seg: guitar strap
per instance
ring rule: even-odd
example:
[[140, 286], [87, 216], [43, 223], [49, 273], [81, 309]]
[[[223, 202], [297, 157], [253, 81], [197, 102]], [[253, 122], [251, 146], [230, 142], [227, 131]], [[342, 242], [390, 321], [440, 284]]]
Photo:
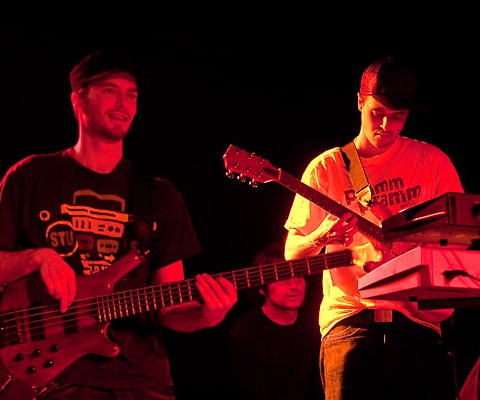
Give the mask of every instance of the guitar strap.
[[351, 179], [357, 197], [360, 203], [366, 207], [372, 206], [372, 191], [356, 148], [354, 141], [352, 141], [341, 147], [342, 155]]
[[[357, 197], [360, 203], [366, 207], [371, 207], [373, 204], [371, 187], [358, 154], [354, 141], [352, 141], [341, 147], [342, 155], [351, 179]], [[391, 309], [374, 309], [374, 321], [386, 323], [393, 321], [393, 314]]]

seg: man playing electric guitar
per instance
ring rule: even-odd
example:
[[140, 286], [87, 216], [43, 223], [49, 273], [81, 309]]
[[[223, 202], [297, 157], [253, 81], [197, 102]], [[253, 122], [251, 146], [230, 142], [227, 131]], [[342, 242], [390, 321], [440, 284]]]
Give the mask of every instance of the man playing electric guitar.
[[414, 104], [416, 79], [412, 69], [397, 59], [390, 57], [376, 61], [364, 70], [357, 99], [357, 105], [361, 118], [360, 130], [353, 142], [371, 188], [371, 198], [367, 205], [360, 201], [341, 148], [336, 146], [312, 159], [302, 175], [302, 182], [350, 210], [342, 215], [334, 215], [300, 195], [296, 195], [285, 225], [288, 232], [284, 254], [288, 260], [336, 250], [345, 246], [352, 250], [356, 263], [355, 267], [331, 269], [323, 273], [323, 296], [319, 318], [322, 340], [320, 355], [320, 369], [326, 400], [368, 399], [373, 400], [434, 400], [453, 399], [455, 395], [454, 375], [450, 360], [441, 340], [441, 322], [449, 317], [453, 310], [418, 310], [415, 302], [406, 302], [365, 299], [358, 294], [358, 279], [367, 273], [365, 267], [384, 262], [396, 255], [386, 251], [356, 228], [363, 218], [380, 226], [381, 222], [374, 216], [374, 204], [381, 204], [393, 214], [448, 192], [464, 192], [459, 177], [448, 156], [435, 146], [400, 135]]

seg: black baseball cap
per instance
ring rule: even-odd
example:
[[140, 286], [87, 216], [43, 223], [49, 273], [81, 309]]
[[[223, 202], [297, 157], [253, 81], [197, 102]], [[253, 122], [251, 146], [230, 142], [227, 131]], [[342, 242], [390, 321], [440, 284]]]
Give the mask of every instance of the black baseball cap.
[[89, 83], [98, 79], [103, 78], [113, 73], [120, 72], [126, 72], [132, 75], [135, 80], [139, 78], [132, 59], [125, 53], [122, 50], [98, 50], [91, 53], [84, 57], [71, 71], [69, 77], [72, 91], [76, 91], [81, 88], [85, 87]]
[[412, 67], [403, 61], [391, 56], [377, 60], [369, 65], [364, 71], [362, 75], [359, 94], [364, 95], [369, 95], [373, 97], [383, 105], [391, 109], [410, 109], [416, 106], [416, 76]]

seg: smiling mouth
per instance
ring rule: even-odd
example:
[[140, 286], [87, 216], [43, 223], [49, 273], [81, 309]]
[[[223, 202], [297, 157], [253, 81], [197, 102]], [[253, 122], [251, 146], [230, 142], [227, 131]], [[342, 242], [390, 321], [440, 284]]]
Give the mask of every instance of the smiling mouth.
[[128, 121], [128, 117], [122, 114], [109, 114], [109, 118], [110, 118], [114, 119], [118, 121], [126, 122]]

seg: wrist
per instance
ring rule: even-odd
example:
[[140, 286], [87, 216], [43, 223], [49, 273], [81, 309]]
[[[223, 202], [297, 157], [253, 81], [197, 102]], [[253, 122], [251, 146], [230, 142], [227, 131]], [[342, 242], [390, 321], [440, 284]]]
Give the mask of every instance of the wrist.
[[327, 239], [326, 236], [319, 236], [315, 237], [310, 237], [309, 240], [310, 246], [317, 249], [319, 248], [323, 248], [327, 243]]

